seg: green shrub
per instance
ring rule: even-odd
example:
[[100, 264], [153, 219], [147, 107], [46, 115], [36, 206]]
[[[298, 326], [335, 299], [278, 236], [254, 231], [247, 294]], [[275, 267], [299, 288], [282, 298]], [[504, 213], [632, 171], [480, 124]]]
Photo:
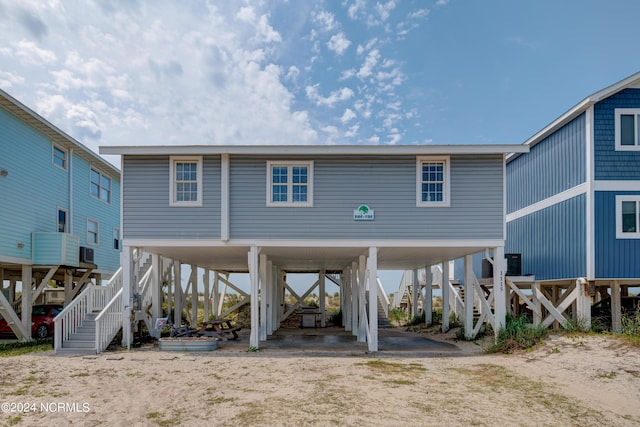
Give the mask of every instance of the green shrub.
[[506, 318], [505, 327], [500, 329], [497, 339], [495, 344], [489, 347], [486, 351], [489, 353], [511, 353], [517, 350], [524, 350], [532, 348], [540, 342], [548, 335], [548, 329], [541, 325], [535, 326], [528, 324], [525, 317], [514, 318], [513, 314], [507, 314]]

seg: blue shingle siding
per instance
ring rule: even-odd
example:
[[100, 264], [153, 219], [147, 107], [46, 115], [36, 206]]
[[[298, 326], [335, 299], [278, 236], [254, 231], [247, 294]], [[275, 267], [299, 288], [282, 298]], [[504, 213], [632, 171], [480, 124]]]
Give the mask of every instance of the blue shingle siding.
[[123, 225], [125, 238], [190, 239], [220, 239], [220, 219], [221, 215], [220, 198], [220, 156], [203, 156], [203, 207], [172, 207], [169, 203], [170, 191], [169, 156], [125, 156], [123, 161], [124, 197]]
[[596, 251], [595, 272], [596, 278], [604, 279], [609, 278], [640, 278], [640, 261], [637, 254], [640, 254], [640, 239], [616, 239], [616, 216], [615, 195], [640, 195], [640, 192], [595, 192], [595, 243]]
[[[416, 207], [416, 156], [315, 158], [296, 158], [314, 161], [314, 207], [266, 207], [266, 160], [283, 160], [283, 157], [273, 158], [245, 156], [231, 156], [230, 234], [233, 239], [503, 239], [502, 155], [486, 156], [452, 156], [451, 161], [451, 208], [432, 208]], [[353, 210], [363, 203], [368, 204], [375, 212], [375, 221], [353, 221]]]
[[615, 151], [615, 141], [614, 112], [615, 108], [640, 108], [640, 89], [625, 89], [601, 101], [594, 106], [594, 138], [595, 180], [640, 180], [640, 151]]
[[505, 253], [522, 253], [522, 275], [534, 274], [536, 279], [543, 280], [582, 277], [586, 275], [586, 196], [583, 194], [510, 222], [507, 225], [507, 242], [505, 248]]
[[582, 114], [531, 148], [530, 153], [522, 155], [507, 164], [507, 212], [511, 213], [580, 184], [586, 181], [586, 158], [585, 115]]

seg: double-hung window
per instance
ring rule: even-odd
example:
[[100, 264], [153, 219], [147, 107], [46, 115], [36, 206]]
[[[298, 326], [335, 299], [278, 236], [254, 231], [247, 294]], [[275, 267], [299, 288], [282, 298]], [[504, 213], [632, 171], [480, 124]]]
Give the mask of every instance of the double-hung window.
[[91, 219], [87, 219], [87, 234], [86, 238], [88, 244], [95, 245], [99, 245], [99, 223], [96, 221]]
[[54, 144], [52, 144], [52, 163], [56, 166], [64, 170], [68, 169], [67, 168], [67, 159], [68, 151]]
[[91, 195], [96, 198], [106, 203], [111, 203], [111, 178], [103, 174], [99, 171], [91, 167], [90, 174], [90, 187]]
[[113, 229], [113, 249], [116, 250], [120, 250], [121, 246], [120, 240], [120, 232], [119, 228], [115, 227]]
[[178, 207], [201, 207], [203, 202], [202, 197], [202, 157], [170, 156], [170, 163], [171, 170], [170, 175], [170, 205]]
[[58, 208], [57, 211], [57, 231], [60, 233], [68, 233], [68, 231], [67, 210], [62, 208]]
[[640, 195], [636, 196], [618, 195], [620, 196], [616, 196], [616, 237], [619, 239], [626, 239], [631, 238], [636, 239], [640, 239]]
[[450, 206], [450, 160], [448, 156], [421, 156], [417, 158], [416, 171], [417, 175], [416, 190], [416, 202], [418, 207], [445, 207]]
[[615, 149], [624, 151], [635, 150], [640, 150], [640, 109], [630, 108], [622, 108], [618, 109], [615, 109]]
[[313, 161], [267, 161], [267, 206], [309, 207], [313, 206]]

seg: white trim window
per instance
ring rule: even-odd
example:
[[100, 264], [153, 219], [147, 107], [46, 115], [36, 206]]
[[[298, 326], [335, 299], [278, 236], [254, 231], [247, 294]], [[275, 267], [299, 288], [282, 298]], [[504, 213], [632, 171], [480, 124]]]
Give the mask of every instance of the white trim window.
[[202, 194], [202, 156], [191, 157], [179, 156], [170, 156], [170, 206], [181, 207], [199, 207], [203, 205]]
[[57, 211], [57, 231], [60, 233], [68, 233], [68, 212], [66, 209], [62, 208], [58, 208]]
[[60, 169], [67, 170], [68, 160], [68, 151], [65, 149], [55, 144], [52, 144], [52, 164]]
[[634, 108], [620, 108], [615, 110], [615, 149], [618, 151], [625, 151], [640, 150], [640, 109]]
[[616, 238], [621, 239], [640, 239], [640, 195], [638, 196], [620, 195], [616, 197]]
[[109, 204], [111, 203], [112, 182], [110, 178], [96, 169], [92, 168], [90, 170], [90, 190], [91, 196]]
[[98, 221], [91, 219], [87, 219], [87, 232], [86, 236], [87, 244], [98, 246], [99, 244], [99, 225]]
[[450, 206], [450, 160], [449, 156], [418, 156], [416, 166], [416, 202], [418, 207], [446, 207]]
[[313, 161], [267, 161], [267, 206], [276, 207], [313, 207]]
[[119, 251], [121, 248], [121, 242], [120, 231], [118, 227], [114, 227], [113, 230], [113, 249]]

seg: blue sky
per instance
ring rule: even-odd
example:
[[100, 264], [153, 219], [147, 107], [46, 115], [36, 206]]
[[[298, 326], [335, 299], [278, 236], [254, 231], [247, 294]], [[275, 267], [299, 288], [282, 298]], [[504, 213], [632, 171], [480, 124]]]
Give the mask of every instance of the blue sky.
[[640, 60], [634, 53], [637, 46], [637, 18], [640, 14], [640, 1], [612, 1], [346, 0], [324, 1], [132, 1], [6, 0], [0, 3], [0, 87], [94, 150], [103, 145], [223, 144], [519, 144], [586, 96], [640, 70]]

